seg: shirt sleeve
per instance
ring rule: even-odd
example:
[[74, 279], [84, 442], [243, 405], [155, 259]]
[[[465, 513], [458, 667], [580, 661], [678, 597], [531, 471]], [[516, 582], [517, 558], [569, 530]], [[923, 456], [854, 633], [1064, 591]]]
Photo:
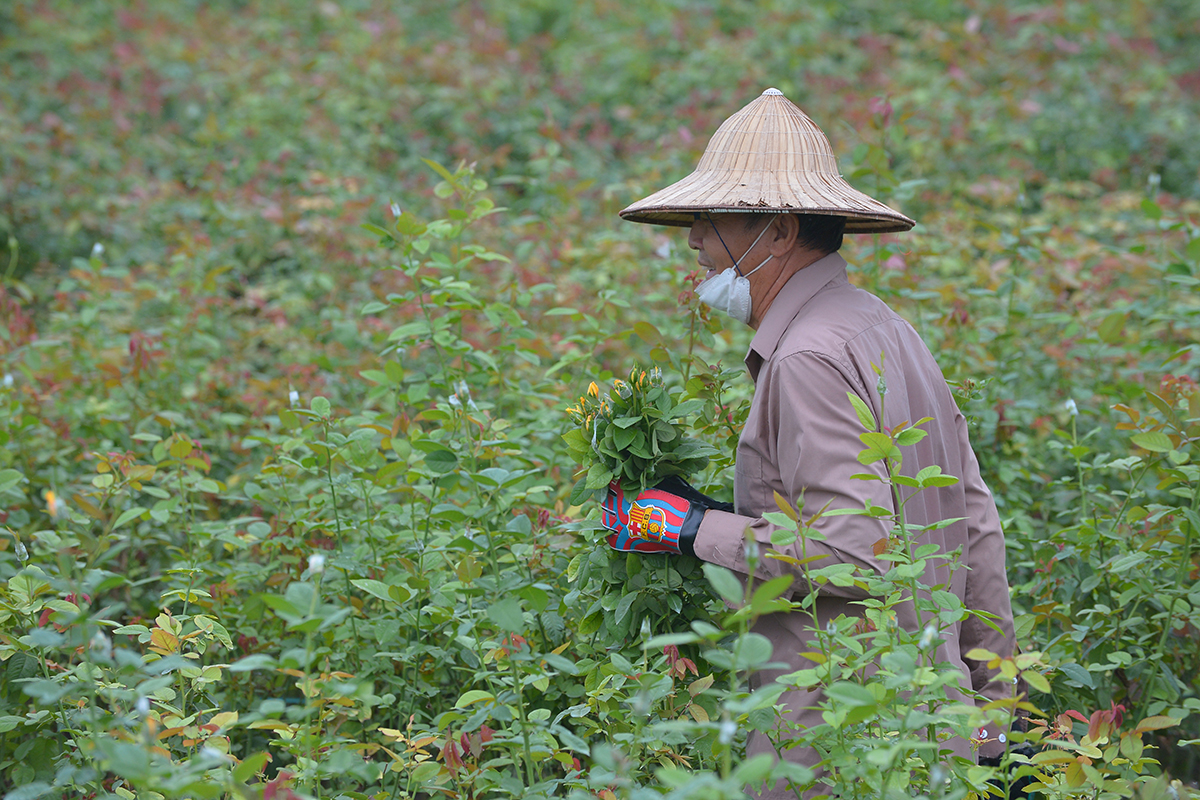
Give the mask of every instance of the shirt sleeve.
[[[805, 574], [799, 566], [767, 556], [769, 549], [795, 559], [820, 557], [808, 564], [810, 569], [844, 563], [882, 573], [887, 569], [874, 555], [876, 544], [887, 536], [887, 522], [865, 515], [828, 515], [833, 510], [861, 510], [869, 503], [893, 511], [893, 500], [886, 483], [853, 477], [861, 473], [881, 477], [886, 473], [883, 462], [865, 466], [856, 459], [864, 447], [859, 435], [865, 431], [846, 392], [854, 392], [879, 414], [872, 395], [850, 378], [842, 365], [827, 355], [801, 351], [788, 356], [771, 367], [775, 372], [758, 386], [767, 395], [759, 399], [772, 421], [769, 439], [751, 444], [778, 465], [785, 499], [794, 505], [803, 500], [802, 520], [817, 518], [812, 528], [824, 537], [822, 541], [809, 537], [784, 546], [773, 545], [772, 536], [779, 528], [763, 518], [713, 511], [706, 513], [695, 538], [696, 557], [746, 575], [748, 569], [745, 556], [747, 530], [759, 546], [760, 557], [755, 576], [761, 580], [787, 574], [795, 576], [799, 592]], [[859, 586], [821, 585], [821, 593], [844, 598], [861, 598], [867, 595]]]

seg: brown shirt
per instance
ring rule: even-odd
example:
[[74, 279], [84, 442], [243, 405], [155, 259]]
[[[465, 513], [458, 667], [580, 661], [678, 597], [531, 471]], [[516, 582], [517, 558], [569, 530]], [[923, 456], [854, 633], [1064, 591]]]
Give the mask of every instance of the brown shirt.
[[[961, 480], [957, 485], [921, 491], [904, 506], [907, 521], [918, 526], [957, 517], [965, 520], [921, 535], [920, 541], [937, 543], [947, 553], [961, 547], [963, 568], [951, 570], [943, 561], [930, 566], [923, 580], [929, 587], [943, 584], [969, 607], [994, 614], [1001, 634], [972, 618], [943, 632], [939, 657], [963, 669], [962, 686], [993, 698], [1010, 695], [1013, 686], [991, 681], [986, 665], [966, 659], [963, 654], [977, 646], [1005, 655], [1013, 652], [1012, 616], [1005, 567], [1005, 543], [992, 495], [984, 483], [968, 439], [966, 424], [931, 353], [913, 328], [875, 296], [848, 283], [845, 261], [834, 252], [796, 273], [771, 303], [752, 342], [745, 362], [757, 386], [738, 447], [735, 470], [735, 514], [708, 511], [693, 544], [697, 558], [746, 574], [745, 537], [748, 527], [764, 552], [770, 548], [799, 559], [801, 543], [773, 549], [770, 536], [775, 527], [761, 516], [777, 509], [774, 492], [793, 502], [802, 497], [806, 519], [819, 509], [862, 509], [867, 502], [893, 509], [894, 503], [887, 485], [851, 477], [859, 473], [886, 474], [883, 461], [865, 467], [857, 461], [863, 428], [846, 393], [855, 392], [887, 427], [932, 417], [922, 428], [930, 434], [917, 444], [903, 449], [903, 473], [910, 476], [933, 464]], [[874, 557], [874, 545], [888, 534], [890, 525], [865, 515], [826, 516], [815, 525], [827, 540], [807, 542], [807, 555], [825, 554], [813, 567], [844, 563], [884, 572], [888, 565]], [[794, 612], [762, 616], [754, 629], [772, 641], [775, 661], [788, 662], [792, 669], [762, 673], [761, 680], [813, 665], [798, 654], [807, 650], [813, 619]], [[816, 601], [817, 625], [842, 614], [858, 615], [862, 591], [825, 584]], [[782, 695], [793, 719], [803, 725], [819, 724], [820, 715], [810, 709], [821, 697], [799, 690]], [[797, 570], [778, 560], [759, 558], [758, 579], [794, 573], [796, 592], [808, 591]], [[764, 736], [751, 734], [750, 754], [772, 750]], [[899, 623], [914, 630], [917, 620], [911, 605], [901, 611]], [[883, 366], [887, 389], [881, 399], [872, 363]], [[812, 764], [816, 755], [792, 750], [785, 757]], [[955, 750], [969, 756], [961, 740]]]

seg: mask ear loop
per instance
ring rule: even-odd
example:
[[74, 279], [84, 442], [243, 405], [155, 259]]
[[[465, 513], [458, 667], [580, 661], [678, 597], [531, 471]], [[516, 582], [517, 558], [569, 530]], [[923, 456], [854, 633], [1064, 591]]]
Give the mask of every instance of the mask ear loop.
[[[735, 270], [739, 276], [742, 274], [738, 264], [739, 260], [733, 257], [732, 254], [720, 233], [710, 213], [706, 211], [704, 214], [707, 218], [710, 225], [717, 235], [719, 240], [725, 249], [733, 265]], [[696, 218], [699, 219], [700, 215], [696, 213]]]
[[[719, 240], [727, 252], [735, 270], [740, 277], [747, 277], [740, 269], [740, 262], [758, 242], [775, 221], [774, 219], [770, 219], [768, 223], [752, 243], [740, 260], [735, 258], [724, 241], [710, 213], [706, 211], [704, 214], [707, 218], [710, 225], [717, 235]], [[694, 218], [697, 222], [701, 215], [698, 213], [694, 213]], [[759, 268], [770, 259], [770, 256], [759, 265]]]

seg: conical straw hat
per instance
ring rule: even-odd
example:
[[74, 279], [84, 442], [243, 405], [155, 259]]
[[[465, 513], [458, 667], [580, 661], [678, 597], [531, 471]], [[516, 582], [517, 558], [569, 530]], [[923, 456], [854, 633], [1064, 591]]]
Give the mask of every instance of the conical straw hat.
[[619, 215], [628, 221], [690, 227], [697, 212], [806, 213], [847, 217], [846, 233], [906, 231], [916, 222], [850, 186], [839, 174], [832, 148], [819, 126], [773, 87], [725, 121], [712, 137], [694, 173], [626, 208]]

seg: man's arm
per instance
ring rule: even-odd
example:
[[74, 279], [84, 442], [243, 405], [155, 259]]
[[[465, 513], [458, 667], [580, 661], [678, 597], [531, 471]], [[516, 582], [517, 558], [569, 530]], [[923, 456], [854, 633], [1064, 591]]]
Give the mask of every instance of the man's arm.
[[[756, 400], [767, 405], [764, 410], [777, 425], [769, 441], [761, 443], [770, 450], [779, 468], [784, 498], [793, 503], [803, 497], [803, 519], [810, 519], [821, 509], [862, 509], [867, 502], [892, 510], [893, 500], [885, 483], [852, 478], [857, 473], [886, 474], [882, 461], [865, 467], [856, 460], [863, 446], [858, 434], [864, 432], [846, 392], [854, 392], [879, 414], [873, 397], [849, 378], [842, 366], [827, 356], [804, 351], [781, 360], [767, 384], [770, 393]], [[845, 562], [880, 572], [887, 568], [873, 554], [876, 543], [887, 536], [888, 524], [878, 519], [861, 515], [823, 517], [814, 526], [826, 539], [777, 547], [770, 540], [777, 527], [761, 517], [709, 511], [701, 522], [693, 547], [698, 558], [746, 574], [745, 537], [748, 528], [764, 554], [769, 549], [797, 559], [820, 555], [810, 569]], [[787, 573], [802, 578], [799, 570], [780, 560], [761, 557], [755, 575], [763, 580]], [[828, 595], [859, 598], [866, 594], [857, 588], [826, 585], [820, 590]]]

